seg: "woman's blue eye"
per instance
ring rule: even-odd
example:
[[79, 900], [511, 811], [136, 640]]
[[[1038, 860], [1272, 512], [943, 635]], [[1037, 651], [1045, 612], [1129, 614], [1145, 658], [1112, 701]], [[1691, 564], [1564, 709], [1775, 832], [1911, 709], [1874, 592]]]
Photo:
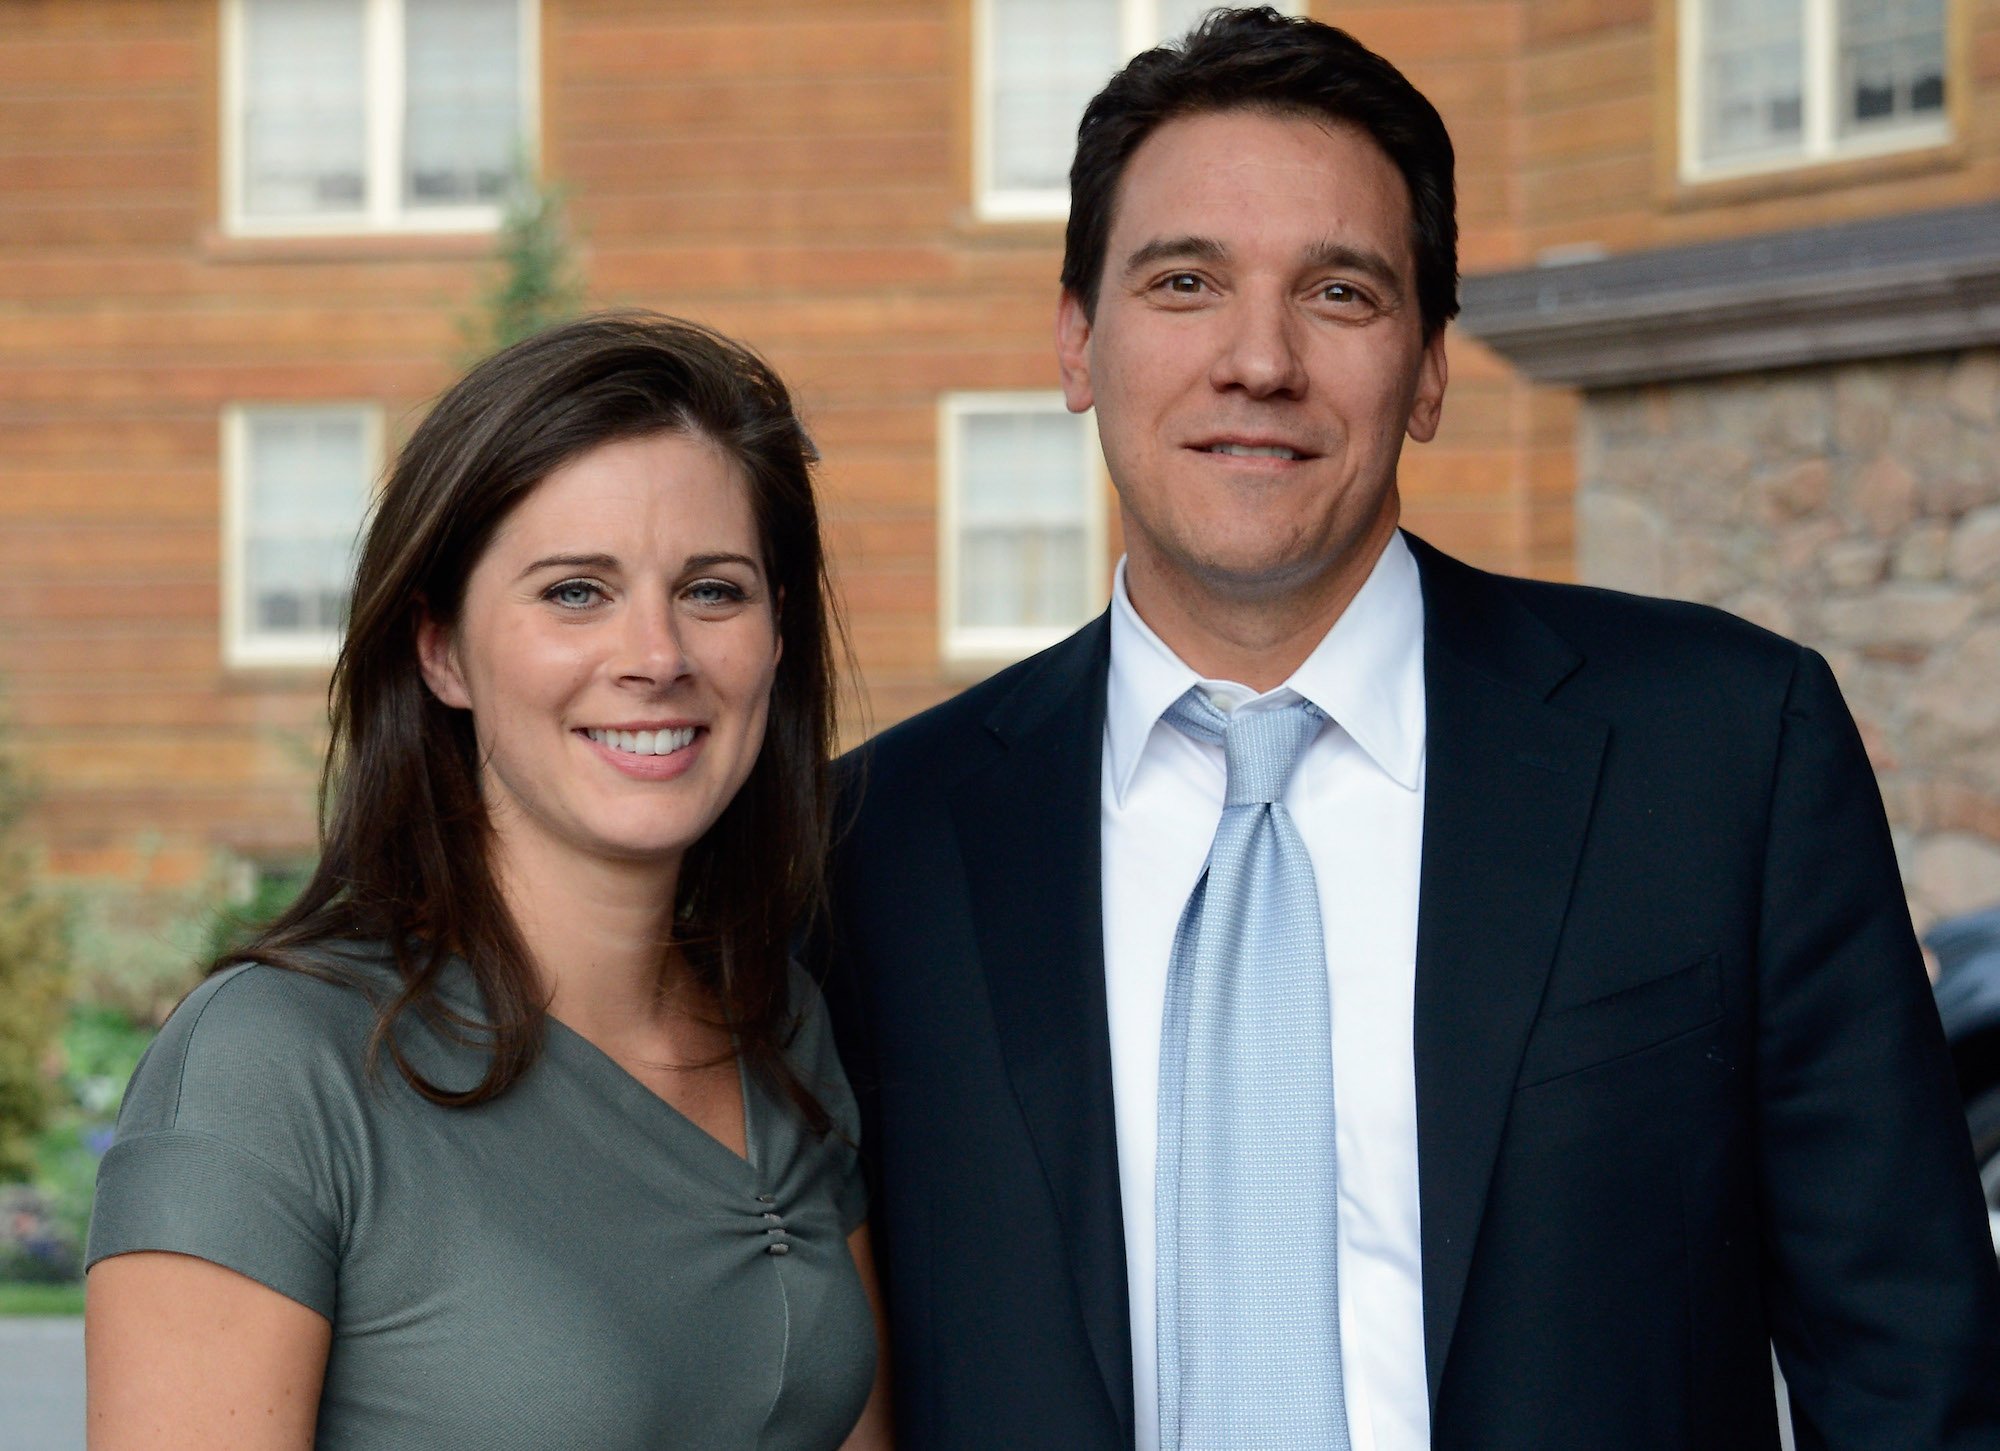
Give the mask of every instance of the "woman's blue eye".
[[717, 605], [737, 602], [745, 598], [744, 592], [737, 586], [726, 581], [714, 580], [704, 580], [689, 587], [688, 593], [697, 603], [705, 605]]
[[566, 608], [577, 609], [585, 608], [596, 602], [600, 592], [597, 586], [583, 581], [567, 581], [555, 586], [546, 593], [546, 598]]

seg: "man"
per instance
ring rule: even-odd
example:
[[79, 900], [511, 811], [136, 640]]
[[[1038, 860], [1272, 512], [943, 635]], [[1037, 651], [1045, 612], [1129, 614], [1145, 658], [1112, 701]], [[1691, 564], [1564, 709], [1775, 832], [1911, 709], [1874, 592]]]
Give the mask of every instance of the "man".
[[1440, 422], [1456, 276], [1450, 143], [1434, 110], [1390, 66], [1337, 30], [1261, 10], [1216, 15], [1184, 44], [1138, 57], [1090, 106], [1079, 134], [1056, 343], [1069, 406], [1094, 409], [1128, 544], [1109, 613], [1067, 641], [880, 737], [848, 765], [855, 814], [834, 873], [831, 990], [879, 1181], [874, 1220], [891, 1309], [903, 1445], [928, 1448], [1730, 1451], [1778, 1444], [1768, 1347], [1777, 1344], [1805, 1447], [2000, 1448], [2000, 1294], [1945, 1059], [1868, 763], [1822, 660], [1713, 610], [1482, 575], [1397, 532], [1400, 440], [1428, 441]]

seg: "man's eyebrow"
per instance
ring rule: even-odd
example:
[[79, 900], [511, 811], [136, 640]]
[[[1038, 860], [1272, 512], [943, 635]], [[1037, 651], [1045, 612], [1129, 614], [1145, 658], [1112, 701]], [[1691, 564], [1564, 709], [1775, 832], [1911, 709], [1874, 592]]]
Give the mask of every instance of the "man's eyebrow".
[[1331, 268], [1362, 273], [1391, 288], [1400, 296], [1403, 289], [1401, 279], [1395, 266], [1388, 258], [1371, 249], [1328, 239], [1309, 248], [1304, 257], [1304, 264], [1308, 269]]
[[1183, 235], [1152, 240], [1139, 247], [1126, 260], [1123, 270], [1127, 276], [1159, 262], [1172, 260], [1218, 262], [1227, 259], [1227, 249], [1219, 240], [1195, 235]]

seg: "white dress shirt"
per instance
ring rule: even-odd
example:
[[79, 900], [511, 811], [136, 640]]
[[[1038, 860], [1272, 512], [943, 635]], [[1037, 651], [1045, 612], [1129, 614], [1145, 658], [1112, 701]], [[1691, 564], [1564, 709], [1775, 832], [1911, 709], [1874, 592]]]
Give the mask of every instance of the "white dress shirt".
[[1155, 1198], [1159, 1064], [1165, 988], [1175, 927], [1202, 868], [1222, 810], [1226, 773], [1222, 747], [1197, 742], [1160, 719], [1169, 704], [1197, 683], [1225, 710], [1272, 708], [1306, 698], [1330, 717], [1293, 774], [1283, 798], [1311, 856], [1323, 918], [1331, 995], [1339, 1183], [1338, 1228], [1339, 1305], [1346, 1404], [1354, 1451], [1428, 1451], [1429, 1431], [1422, 1316], [1412, 1022], [1425, 751], [1422, 597], [1415, 561], [1398, 533], [1336, 624], [1286, 684], [1260, 696], [1237, 683], [1201, 680], [1143, 623], [1129, 601], [1122, 561], [1114, 585], [1102, 788], [1103, 916], [1116, 1129], [1130, 1297], [1138, 1451], [1158, 1448]]

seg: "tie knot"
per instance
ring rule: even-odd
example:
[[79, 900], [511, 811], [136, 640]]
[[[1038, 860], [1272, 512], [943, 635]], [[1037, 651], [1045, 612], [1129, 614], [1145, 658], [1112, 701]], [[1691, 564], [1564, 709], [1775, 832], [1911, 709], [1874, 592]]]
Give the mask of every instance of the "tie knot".
[[1278, 802], [1304, 749], [1316, 733], [1325, 715], [1304, 699], [1280, 708], [1238, 711], [1227, 714], [1218, 709], [1198, 686], [1188, 691], [1165, 712], [1165, 720], [1189, 736], [1224, 746], [1227, 775], [1225, 807]]

